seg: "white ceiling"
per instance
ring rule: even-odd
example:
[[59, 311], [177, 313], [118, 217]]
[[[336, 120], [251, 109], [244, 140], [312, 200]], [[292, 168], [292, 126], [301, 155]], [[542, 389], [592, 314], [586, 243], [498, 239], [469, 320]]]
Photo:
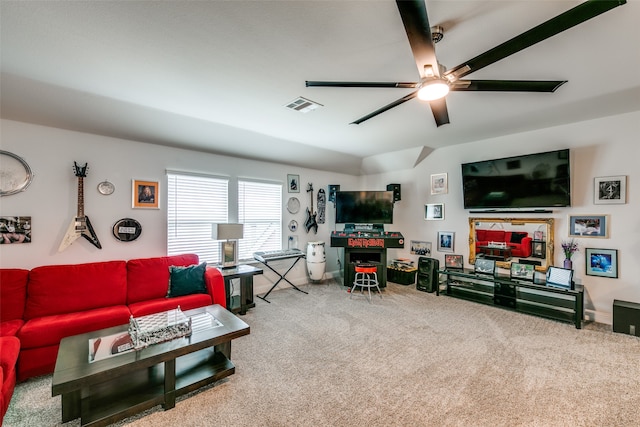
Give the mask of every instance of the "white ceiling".
[[[468, 78], [568, 80], [556, 93], [506, 93], [452, 92], [447, 99], [451, 124], [437, 128], [428, 105], [414, 99], [357, 126], [349, 123], [413, 91], [409, 89], [305, 88], [305, 80], [380, 81], [418, 81], [418, 71], [394, 0], [366, 1], [1, 1], [1, 112], [3, 118], [135, 140], [352, 174], [373, 173], [365, 165], [376, 164], [375, 169], [402, 169], [414, 166], [404, 153], [415, 153], [416, 161], [431, 149], [519, 132], [640, 110], [640, 0], [634, 0], [470, 75]], [[430, 24], [445, 27], [445, 37], [436, 47], [439, 62], [451, 68], [581, 3], [573, 0], [501, 1], [426, 1]], [[301, 95], [325, 106], [305, 115], [283, 106]], [[390, 160], [370, 162], [371, 157]]]

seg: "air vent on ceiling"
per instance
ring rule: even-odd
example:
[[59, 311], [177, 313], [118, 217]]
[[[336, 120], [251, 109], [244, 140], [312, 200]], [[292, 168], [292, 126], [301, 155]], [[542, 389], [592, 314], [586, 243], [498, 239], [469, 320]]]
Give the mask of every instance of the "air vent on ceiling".
[[285, 107], [304, 113], [307, 113], [316, 109], [324, 105], [318, 103], [302, 97], [299, 97], [285, 105]]

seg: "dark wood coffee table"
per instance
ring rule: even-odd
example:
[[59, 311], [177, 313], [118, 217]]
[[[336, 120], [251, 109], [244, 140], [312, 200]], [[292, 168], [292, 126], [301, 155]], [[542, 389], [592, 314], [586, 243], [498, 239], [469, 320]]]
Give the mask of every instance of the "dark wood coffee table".
[[62, 395], [62, 421], [66, 422], [81, 417], [81, 425], [103, 426], [161, 404], [165, 410], [173, 408], [177, 397], [233, 374], [236, 368], [231, 361], [231, 340], [249, 334], [251, 330], [246, 323], [219, 305], [214, 305], [183, 312], [188, 317], [206, 318], [205, 312], [216, 318], [223, 326], [194, 326], [192, 336], [176, 339], [90, 363], [89, 358], [89, 340], [128, 331], [128, 324], [65, 338], [61, 341], [52, 382], [52, 396]]
[[485, 254], [485, 258], [491, 259], [499, 261], [506, 261], [512, 258], [512, 248], [508, 246], [504, 247], [498, 246], [479, 246], [481, 253]]

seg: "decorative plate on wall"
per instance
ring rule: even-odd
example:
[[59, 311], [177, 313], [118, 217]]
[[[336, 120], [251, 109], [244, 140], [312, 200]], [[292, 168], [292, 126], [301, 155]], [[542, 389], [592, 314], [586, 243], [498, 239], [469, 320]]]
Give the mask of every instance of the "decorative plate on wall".
[[0, 196], [5, 196], [15, 194], [24, 191], [29, 186], [33, 179], [33, 174], [29, 166], [24, 159], [8, 151], [0, 150]]
[[106, 180], [104, 181], [99, 183], [97, 187], [99, 193], [104, 195], [108, 195], [112, 194], [115, 190], [115, 185], [110, 182]]
[[289, 213], [294, 214], [298, 213], [300, 208], [300, 201], [295, 197], [290, 197], [287, 203], [287, 209]]
[[124, 218], [116, 222], [113, 227], [113, 234], [116, 239], [124, 242], [128, 242], [136, 240], [140, 235], [142, 230], [141, 225], [137, 220], [130, 218]]
[[289, 230], [293, 232], [297, 231], [298, 225], [297, 221], [295, 220], [291, 220], [288, 225]]

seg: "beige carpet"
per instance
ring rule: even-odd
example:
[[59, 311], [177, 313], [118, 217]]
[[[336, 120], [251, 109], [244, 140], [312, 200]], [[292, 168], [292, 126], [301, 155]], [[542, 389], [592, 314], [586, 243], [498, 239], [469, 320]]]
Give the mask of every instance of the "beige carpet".
[[[232, 356], [237, 374], [179, 401], [174, 409], [165, 412], [158, 407], [118, 424], [140, 427], [225, 425], [248, 426], [640, 426], [640, 338], [612, 333], [607, 326], [592, 324], [579, 331], [571, 325], [443, 296], [418, 292], [414, 288], [390, 283], [381, 299], [375, 296], [372, 304], [356, 293], [351, 300], [344, 287], [330, 282], [305, 286], [308, 295], [286, 288], [270, 294], [271, 305], [257, 298], [257, 306], [241, 317], [251, 326], [251, 334], [233, 342]], [[4, 426], [47, 426], [60, 425], [60, 397], [51, 398], [51, 376], [45, 376], [18, 385], [5, 420]]]

